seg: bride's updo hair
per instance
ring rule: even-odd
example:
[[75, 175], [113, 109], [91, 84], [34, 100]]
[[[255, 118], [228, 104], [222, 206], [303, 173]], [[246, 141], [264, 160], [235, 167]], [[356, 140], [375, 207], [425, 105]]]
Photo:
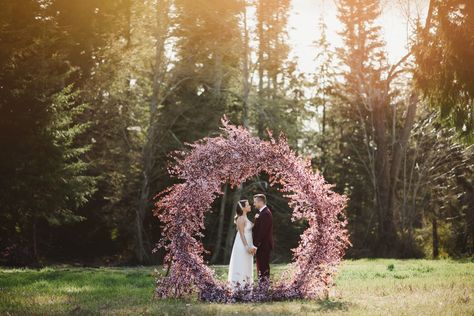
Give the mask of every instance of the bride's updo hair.
[[238, 206], [236, 210], [236, 214], [234, 218], [234, 223], [236, 223], [238, 217], [242, 215], [243, 215], [243, 208], [245, 207], [247, 203], [249, 203], [247, 199], [242, 199], [244, 200], [239, 200], [237, 204], [238, 204]]

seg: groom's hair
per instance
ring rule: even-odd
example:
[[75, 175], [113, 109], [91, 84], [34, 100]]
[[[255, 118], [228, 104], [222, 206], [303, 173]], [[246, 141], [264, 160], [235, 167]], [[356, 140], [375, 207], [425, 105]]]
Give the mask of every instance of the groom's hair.
[[256, 198], [260, 200], [265, 204], [266, 204], [266, 196], [263, 194], [256, 194], [255, 193], [254, 198]]

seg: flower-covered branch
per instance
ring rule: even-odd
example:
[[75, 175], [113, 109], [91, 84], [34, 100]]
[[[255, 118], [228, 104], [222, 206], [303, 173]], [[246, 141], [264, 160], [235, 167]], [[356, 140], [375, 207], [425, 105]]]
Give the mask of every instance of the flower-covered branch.
[[271, 184], [280, 184], [283, 192], [289, 199], [289, 204], [293, 211], [292, 220], [306, 219], [310, 226], [303, 232], [298, 247], [292, 250], [294, 260], [289, 269], [281, 278], [272, 284], [270, 290], [263, 295], [250, 287], [246, 288], [248, 293], [239, 292], [238, 296], [251, 301], [274, 299], [315, 298], [329, 285], [346, 248], [350, 245], [344, 209], [348, 198], [331, 190], [333, 186], [327, 183], [319, 172], [312, 170], [310, 162], [298, 156], [290, 148], [284, 136], [277, 139], [271, 137], [268, 142], [254, 137], [245, 128], [232, 125], [224, 118], [221, 136], [210, 138], [205, 138], [190, 145], [190, 151], [176, 151], [173, 156], [176, 163], [169, 168], [169, 174], [183, 180], [155, 196], [156, 201], [154, 213], [163, 225], [163, 238], [156, 246], [155, 251], [162, 247], [168, 252], [165, 259], [171, 266], [169, 275], [157, 279], [156, 296], [161, 298], [178, 297], [197, 292], [201, 300], [219, 302], [232, 302], [236, 300], [236, 293], [232, 293], [230, 285], [215, 278], [214, 271], [207, 266], [203, 259], [204, 248], [201, 240], [205, 215], [213, 201], [221, 194], [221, 185], [227, 181], [233, 186], [237, 186], [251, 177], [263, 172], [270, 175]]

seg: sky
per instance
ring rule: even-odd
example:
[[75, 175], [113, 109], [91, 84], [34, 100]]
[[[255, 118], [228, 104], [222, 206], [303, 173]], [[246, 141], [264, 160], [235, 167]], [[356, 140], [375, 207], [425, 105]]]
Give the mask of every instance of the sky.
[[[318, 25], [322, 15], [328, 27], [328, 38], [332, 46], [341, 46], [340, 39], [336, 32], [340, 30], [341, 26], [337, 18], [337, 11], [335, 0], [292, 0], [292, 7], [289, 18], [288, 25], [288, 29], [290, 45], [292, 49], [290, 56], [297, 56], [300, 70], [304, 72], [312, 72], [315, 67], [314, 57], [316, 53], [313, 42], [318, 39], [320, 33]], [[407, 51], [407, 47], [408, 35], [412, 32], [413, 23], [408, 21], [412, 21], [418, 16], [424, 19], [428, 5], [428, 0], [381, 0], [382, 6], [382, 14], [379, 22], [382, 27], [382, 38], [385, 39], [389, 61], [393, 63], [399, 60]]]

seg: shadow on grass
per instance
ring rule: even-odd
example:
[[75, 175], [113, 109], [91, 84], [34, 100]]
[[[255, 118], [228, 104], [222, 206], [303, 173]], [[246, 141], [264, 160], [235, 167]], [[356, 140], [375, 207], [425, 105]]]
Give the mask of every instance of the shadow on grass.
[[[94, 314], [94, 311], [124, 310], [142, 308], [147, 306], [153, 293], [154, 281], [149, 271], [138, 272], [134, 270], [130, 271], [116, 271], [112, 272], [100, 269], [71, 269], [73, 270], [45, 271], [34, 270], [28, 271], [0, 273], [0, 314], [7, 312], [14, 314], [22, 314], [30, 312], [41, 314]], [[134, 310], [134, 314], [142, 312]]]

